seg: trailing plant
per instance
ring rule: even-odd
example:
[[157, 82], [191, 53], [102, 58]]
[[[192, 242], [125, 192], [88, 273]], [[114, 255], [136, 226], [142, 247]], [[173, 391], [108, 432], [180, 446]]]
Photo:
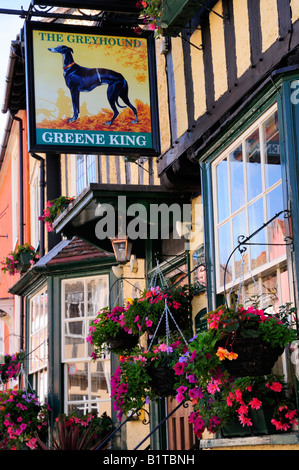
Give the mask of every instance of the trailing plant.
[[[140, 298], [131, 299], [128, 305], [124, 317], [125, 326], [132, 329], [137, 327], [140, 334], [147, 332], [154, 334], [165, 309], [166, 304], [169, 309], [173, 318], [169, 318], [169, 329], [176, 332], [178, 327], [184, 332], [190, 328], [190, 323], [191, 301], [194, 295], [193, 287], [185, 284], [184, 286], [172, 287], [163, 290], [158, 286], [145, 290]], [[161, 328], [158, 333], [163, 337], [165, 334], [165, 325], [162, 318]]]
[[212, 330], [219, 340], [223, 339], [230, 348], [229, 353], [233, 351], [234, 338], [238, 337], [252, 339], [258, 338], [266, 342], [273, 348], [278, 347], [284, 348], [288, 344], [295, 340], [297, 336], [296, 330], [292, 328], [292, 321], [290, 321], [290, 314], [289, 309], [282, 306], [277, 314], [268, 313], [266, 309], [262, 309], [252, 306], [245, 308], [240, 304], [237, 309], [234, 309], [223, 306], [218, 307], [215, 311], [208, 313], [207, 318], [209, 329]]
[[3, 264], [2, 271], [9, 274], [9, 275], [13, 275], [20, 271], [21, 266], [20, 261], [20, 255], [27, 253], [31, 254], [30, 264], [35, 264], [39, 259], [39, 253], [30, 244], [26, 243], [27, 244], [20, 245], [14, 250], [10, 252], [2, 263]]
[[[168, 26], [163, 20], [164, 0], [150, 0], [146, 1], [142, 0], [137, 0], [136, 5], [139, 10], [140, 8], [140, 14], [143, 19], [144, 24], [146, 29], [151, 30], [149, 31], [154, 31], [154, 36], [157, 38], [164, 35], [166, 31]], [[135, 32], [139, 32], [142, 30], [139, 28], [135, 28]]]
[[[297, 413], [294, 402], [288, 398], [286, 391], [286, 385], [283, 381], [283, 376], [273, 375], [254, 377], [235, 378], [222, 368], [222, 356], [219, 352], [215, 353], [215, 344], [209, 342], [209, 331], [200, 334], [190, 342], [189, 347], [179, 359], [174, 368], [177, 378], [176, 389], [177, 393], [176, 398], [178, 403], [192, 400], [193, 410], [189, 417], [189, 421], [193, 424], [194, 432], [200, 438], [205, 430], [214, 433], [220, 430], [224, 426], [238, 420], [244, 428], [253, 426], [252, 415], [253, 410], [259, 410], [266, 407], [272, 407], [272, 417], [271, 422], [278, 432], [291, 430], [292, 426], [297, 423]], [[232, 362], [236, 359], [234, 353], [229, 358]]]
[[5, 391], [0, 391], [0, 449], [5, 450], [19, 450], [27, 447], [31, 448], [35, 448], [37, 436], [43, 436], [47, 428], [47, 417], [49, 408], [47, 404], [41, 404], [34, 393], [29, 393], [25, 390], [9, 390]]
[[[154, 385], [150, 369], [152, 368], [156, 369], [165, 367], [172, 371], [184, 348], [184, 343], [180, 340], [176, 340], [168, 344], [162, 340], [150, 350], [142, 352], [138, 347], [128, 356], [121, 356], [119, 364], [114, 373], [111, 379], [111, 397], [113, 401], [113, 409], [117, 412], [117, 416], [120, 421], [122, 417], [131, 411], [138, 410], [151, 401], [157, 402], [162, 398], [152, 385]], [[173, 395], [176, 390], [173, 389]]]
[[53, 230], [53, 223], [56, 217], [61, 214], [74, 199], [73, 197], [69, 197], [61, 196], [53, 200], [48, 201], [46, 204], [46, 209], [44, 209], [44, 214], [37, 219], [44, 221], [48, 232], [52, 232]]
[[24, 351], [13, 354], [14, 355], [5, 354], [2, 361], [0, 361], [0, 383], [5, 384], [11, 379], [15, 379], [19, 376], [21, 369], [22, 363], [23, 365], [25, 355]]
[[[94, 360], [106, 354], [114, 348], [109, 343], [110, 339], [116, 338], [118, 334], [123, 333], [129, 335], [127, 339], [127, 344], [129, 344], [129, 336], [131, 336], [138, 335], [137, 325], [132, 325], [132, 328], [125, 325], [125, 317], [126, 309], [121, 306], [116, 306], [110, 310], [107, 306], [100, 310], [96, 318], [91, 323], [89, 329], [89, 334], [86, 339], [94, 348], [94, 350], [91, 355]], [[126, 347], [119, 353], [126, 354]], [[138, 336], [137, 336], [136, 341], [135, 346], [138, 340]]]

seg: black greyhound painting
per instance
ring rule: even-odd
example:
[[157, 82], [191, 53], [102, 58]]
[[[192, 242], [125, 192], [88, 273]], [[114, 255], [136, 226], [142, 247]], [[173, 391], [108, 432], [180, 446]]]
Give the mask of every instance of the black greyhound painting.
[[[135, 118], [131, 123], [138, 123], [137, 111], [130, 101], [128, 95], [128, 85], [123, 75], [115, 71], [103, 68], [89, 68], [81, 66], [75, 63], [73, 57], [73, 48], [63, 45], [53, 48], [48, 48], [49, 51], [62, 54], [63, 60], [63, 73], [67, 87], [69, 88], [71, 94], [73, 109], [73, 116], [67, 122], [74, 122], [79, 118], [80, 108], [80, 92], [89, 92], [96, 87], [106, 84], [108, 85], [107, 92], [107, 97], [113, 113], [112, 119], [105, 124], [110, 125], [112, 124], [119, 114], [117, 106], [121, 108], [130, 107], [134, 114]], [[126, 106], [121, 106], [118, 101], [120, 97]]]

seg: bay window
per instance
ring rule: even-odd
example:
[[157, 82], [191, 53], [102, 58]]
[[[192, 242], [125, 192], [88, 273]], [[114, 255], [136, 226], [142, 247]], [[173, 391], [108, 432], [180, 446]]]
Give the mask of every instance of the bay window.
[[75, 278], [62, 281], [62, 359], [64, 366], [65, 404], [65, 414], [75, 410], [82, 415], [92, 411], [97, 411], [100, 415], [104, 412], [110, 413], [110, 359], [108, 354], [106, 358], [95, 361], [91, 361], [92, 346], [86, 340], [91, 321], [95, 319], [99, 310], [108, 305], [108, 276], [103, 275], [83, 278]]
[[[270, 109], [232, 144], [214, 161], [212, 169], [213, 179], [213, 187], [216, 269], [217, 294], [225, 293], [244, 278], [242, 296], [248, 298], [248, 295], [262, 293], [262, 300], [271, 298], [277, 305], [289, 300], [289, 293], [286, 268], [286, 247], [285, 242], [286, 230], [284, 214], [280, 215], [262, 229], [263, 225], [284, 209], [282, 186], [278, 117], [276, 106]], [[250, 240], [242, 261], [240, 250], [236, 250], [229, 260], [231, 254], [240, 241], [240, 236], [246, 237], [257, 232]]]

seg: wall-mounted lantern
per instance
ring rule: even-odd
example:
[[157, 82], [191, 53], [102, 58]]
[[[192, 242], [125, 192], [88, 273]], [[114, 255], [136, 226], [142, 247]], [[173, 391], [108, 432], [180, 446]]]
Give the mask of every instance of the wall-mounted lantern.
[[124, 263], [130, 260], [132, 248], [132, 243], [133, 242], [129, 241], [128, 236], [121, 238], [117, 238], [111, 239], [111, 241], [113, 249], [116, 259], [119, 263]]

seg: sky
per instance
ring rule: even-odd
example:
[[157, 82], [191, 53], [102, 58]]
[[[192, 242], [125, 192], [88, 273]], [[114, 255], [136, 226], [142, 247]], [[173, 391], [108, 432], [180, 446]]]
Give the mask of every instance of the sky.
[[[24, 23], [24, 19], [22, 19], [17, 15], [0, 13], [0, 45], [1, 43], [0, 52], [0, 144], [2, 143], [4, 127], [7, 119], [7, 115], [3, 114], [1, 110], [4, 101], [5, 79], [7, 71], [10, 48], [10, 44], [12, 40], [15, 40], [21, 29]], [[28, 10], [30, 4], [30, 0], [0, 0], [0, 9], [15, 10], [21, 10], [22, 6], [25, 11]]]

